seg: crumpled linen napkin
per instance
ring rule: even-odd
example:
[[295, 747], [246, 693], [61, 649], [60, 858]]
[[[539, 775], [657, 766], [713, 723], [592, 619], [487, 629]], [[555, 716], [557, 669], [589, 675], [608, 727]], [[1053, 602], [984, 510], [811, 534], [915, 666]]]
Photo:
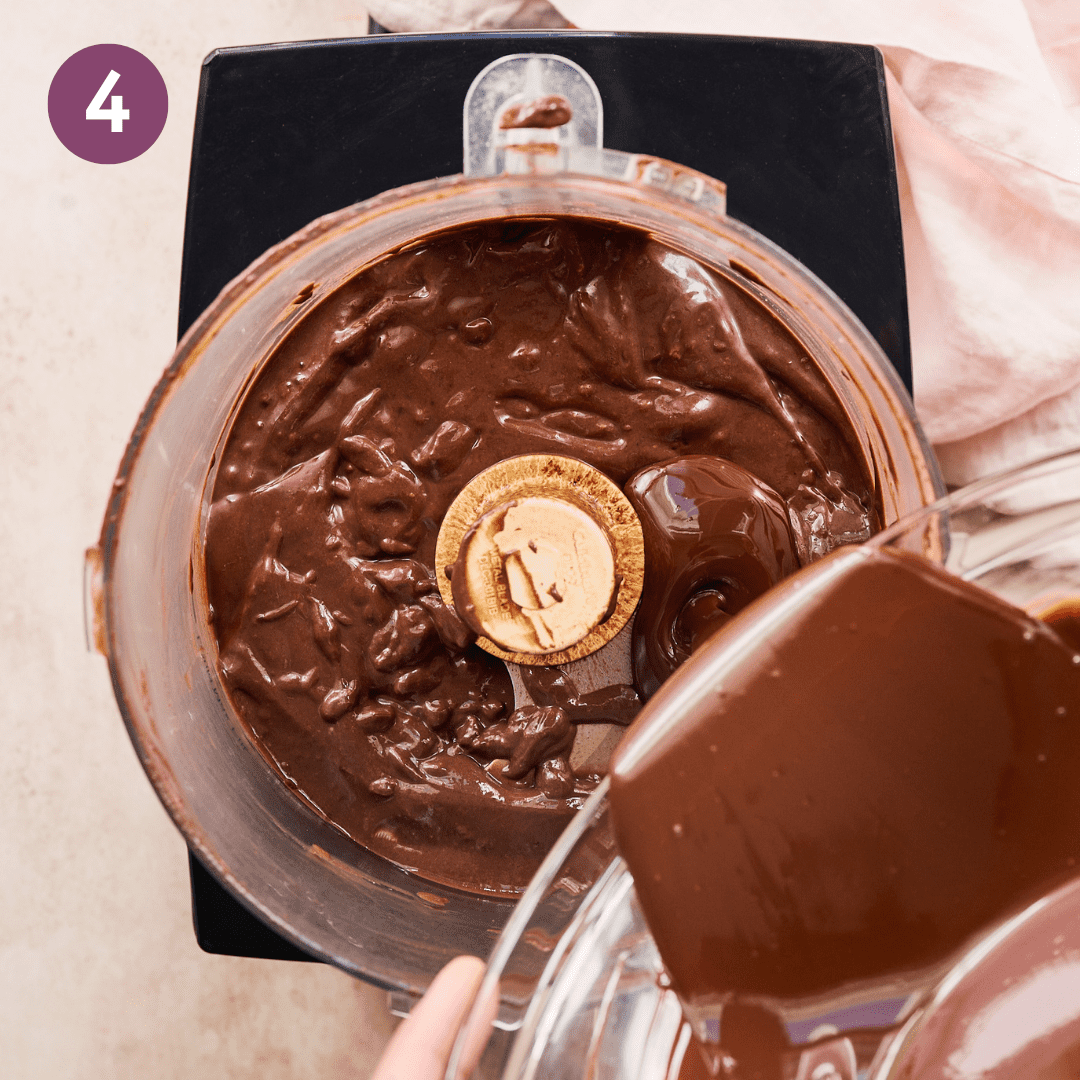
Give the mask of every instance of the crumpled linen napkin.
[[[950, 484], [955, 485], [1080, 444], [1080, 4], [1075, 0], [821, 0], [810, 6], [799, 0], [591, 0], [554, 0], [559, 13], [578, 28], [728, 34], [868, 42], [883, 49], [897, 156], [908, 280], [916, 407]], [[546, 0], [423, 0], [374, 0], [372, 15], [396, 29], [471, 29], [501, 25], [554, 25]]]
[[382, 26], [395, 32], [477, 31], [499, 29], [542, 29], [567, 27], [567, 20], [546, 0], [368, 0], [367, 9], [371, 17]]

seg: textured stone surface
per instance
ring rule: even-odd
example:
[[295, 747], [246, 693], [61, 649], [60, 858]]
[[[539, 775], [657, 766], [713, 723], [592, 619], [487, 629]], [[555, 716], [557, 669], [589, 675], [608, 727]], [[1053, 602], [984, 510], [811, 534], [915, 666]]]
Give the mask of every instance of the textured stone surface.
[[[201, 59], [216, 46], [364, 33], [367, 14], [350, 0], [270, 1], [224, 5], [204, 0], [167, 8], [121, 0], [10, 5], [0, 45], [5, 81], [4, 153], [0, 155], [0, 451], [0, 819], [0, 1033], [5, 1075], [26, 1080], [69, 1078], [327, 1078], [368, 1076], [392, 1026], [383, 993], [328, 967], [203, 955], [191, 929], [185, 849], [136, 760], [114, 703], [104, 660], [84, 646], [81, 596], [82, 550], [96, 539], [110, 484], [131, 427], [174, 347], [188, 160]], [[170, 96], [170, 117], [156, 145], [133, 162], [108, 167], [84, 162], [66, 151], [49, 128], [45, 102], [53, 73], [72, 52], [99, 42], [117, 42], [143, 51], [162, 71]]]

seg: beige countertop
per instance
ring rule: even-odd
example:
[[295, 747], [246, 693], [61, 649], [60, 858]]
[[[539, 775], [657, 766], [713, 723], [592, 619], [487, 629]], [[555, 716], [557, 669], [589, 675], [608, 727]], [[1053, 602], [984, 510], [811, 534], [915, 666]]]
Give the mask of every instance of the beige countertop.
[[[360, 1078], [368, 1076], [393, 1024], [382, 993], [326, 966], [204, 955], [192, 935], [185, 847], [139, 766], [117, 712], [103, 658], [85, 651], [81, 594], [83, 550], [96, 539], [113, 475], [141, 407], [174, 348], [189, 153], [201, 59], [217, 46], [362, 34], [367, 13], [350, 0], [276, 0], [149, 5], [130, 0], [48, 1], [8, 6], [0, 46], [5, 87], [0, 165], [0, 445], [5, 460], [0, 475], [0, 858], [5, 883], [0, 893], [0, 1074], [18, 1080], [74, 1078]], [[104, 167], [82, 161], [63, 148], [49, 126], [46, 104], [51, 77], [69, 54], [102, 41], [138, 48], [159, 67], [170, 94], [170, 115], [159, 141], [139, 159]]]

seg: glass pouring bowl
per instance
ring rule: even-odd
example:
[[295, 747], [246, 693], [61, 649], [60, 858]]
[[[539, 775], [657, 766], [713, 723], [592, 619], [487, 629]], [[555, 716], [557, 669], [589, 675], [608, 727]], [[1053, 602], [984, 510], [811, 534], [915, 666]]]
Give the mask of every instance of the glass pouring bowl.
[[[135, 428], [118, 473], [97, 548], [88, 553], [88, 591], [95, 643], [107, 655], [116, 698], [142, 764], [171, 816], [201, 860], [253, 913], [313, 955], [385, 987], [417, 995], [449, 957], [464, 951], [487, 956], [513, 905], [428, 883], [364, 850], [296, 798], [258, 752], [238, 721], [218, 673], [203, 581], [201, 542], [219, 452], [239, 404], [273, 348], [311, 306], [375, 259], [424, 233], [484, 219], [568, 215], [635, 225], [736, 279], [794, 329], [818, 363], [850, 418], [887, 524], [939, 495], [940, 479], [905, 392], [878, 346], [838, 298], [780, 249], [745, 226], [676, 193], [716, 190], [716, 181], [642, 158], [631, 180], [575, 174], [439, 179], [401, 188], [320, 219], [265, 254], [230, 284], [185, 336]], [[620, 170], [631, 155], [616, 155]]]
[[[573, 820], [533, 880], [494, 949], [478, 1002], [500, 999], [494, 1028], [477, 1067], [468, 1073], [461, 1063], [462, 1036], [447, 1071], [447, 1080], [518, 1080], [554, 1076], [570, 1080], [674, 1080], [691, 1035], [636, 898], [632, 876], [616, 849], [609, 822], [606, 780]], [[1080, 605], [1080, 451], [1073, 451], [976, 483], [910, 515], [866, 543], [917, 553], [1039, 617], [1063, 602]], [[808, 1045], [798, 1076], [816, 1075], [815, 1047], [828, 1038], [829, 1060], [841, 1080], [854, 1080], [854, 1072], [868, 1069], [875, 1080], [910, 1075], [904, 1069], [919, 1059], [920, 1031], [939, 1040], [957, 1027], [950, 1008], [976, 985], [984, 956], [996, 963], [1013, 932], [1031, 935], [1065, 905], [1075, 911], [1080, 883], [1074, 883], [987, 931], [917, 988], [898, 994], [886, 985], [860, 999], [824, 1003], [818, 1013], [787, 1024], [788, 1039], [795, 1045]], [[682, 668], [704, 685], [710, 677], [708, 653]], [[751, 618], [742, 649], [766, 641]], [[483, 1022], [480, 1007], [465, 1023], [463, 1032]], [[850, 1048], [837, 1056], [837, 1034], [850, 1038]]]
[[1080, 979], [1080, 882], [1072, 881], [1026, 909], [989, 936], [954, 969], [879, 1056], [871, 1080], [922, 1080], [947, 1074], [954, 1080], [1011, 1080], [1015, 1077], [1037, 1077], [1047, 1080], [1075, 1076], [1080, 1049], [1080, 1001], [1076, 992]]

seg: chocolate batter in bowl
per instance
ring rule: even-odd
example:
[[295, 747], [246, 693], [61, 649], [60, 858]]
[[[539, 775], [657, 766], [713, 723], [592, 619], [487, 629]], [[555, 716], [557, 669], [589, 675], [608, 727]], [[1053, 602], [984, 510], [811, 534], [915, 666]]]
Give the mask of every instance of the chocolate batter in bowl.
[[[105, 521], [92, 584], [101, 605], [98, 645], [108, 653], [116, 694], [142, 761], [167, 807], [201, 860], [262, 918], [310, 952], [384, 985], [417, 992], [448, 957], [463, 950], [485, 955], [511, 910], [506, 899], [470, 894], [409, 873], [356, 843], [299, 799], [255, 746], [237, 716], [220, 671], [201, 554], [212, 500], [228, 486], [228, 434], [244, 423], [243, 403], [289, 335], [303, 333], [304, 319], [366, 268], [434, 231], [505, 229], [508, 219], [547, 229], [553, 220], [575, 220], [581, 229], [622, 229], [713, 269], [759, 309], [770, 313], [803, 345], [826, 380], [850, 435], [878, 524], [886, 524], [937, 495], [939, 480], [905, 396], [879, 349], [842, 304], [809, 273], [768, 241], [723, 215], [720, 185], [674, 165], [574, 144], [575, 130], [537, 128], [549, 142], [512, 141], [495, 149], [490, 167], [518, 169], [523, 155], [535, 171], [514, 175], [453, 177], [401, 188], [317, 221], [265, 255], [229, 286], [188, 333], [149, 403], [128, 447]], [[516, 139], [530, 128], [498, 128]], [[430, 875], [465, 884], [462, 874]], [[258, 613], [272, 616], [289, 598]], [[374, 444], [393, 466], [397, 456]], [[493, 685], [493, 698], [505, 695], [505, 685]]]

